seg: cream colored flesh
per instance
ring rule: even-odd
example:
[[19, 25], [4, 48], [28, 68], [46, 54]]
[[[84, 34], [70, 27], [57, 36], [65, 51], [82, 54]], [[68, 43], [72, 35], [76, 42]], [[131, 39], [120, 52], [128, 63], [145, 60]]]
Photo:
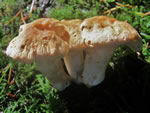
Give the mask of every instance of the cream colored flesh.
[[104, 45], [106, 46], [101, 46], [97, 47], [89, 48], [86, 49], [86, 55], [84, 67], [83, 74], [83, 79], [82, 79], [84, 84], [89, 87], [91, 87], [97, 85], [103, 81], [105, 77], [105, 71], [111, 57], [116, 47], [115, 45], [110, 46], [109, 44], [108, 46]]
[[70, 51], [64, 58], [64, 61], [67, 69], [68, 71], [68, 72], [72, 78], [76, 83], [81, 83], [81, 76], [83, 69], [83, 65], [84, 61], [83, 54], [82, 50], [74, 50]]
[[42, 57], [43, 58], [37, 57], [36, 60], [37, 69], [45, 75], [53, 86], [59, 90], [61, 90], [59, 91], [63, 90], [70, 85], [70, 81], [69, 77], [64, 71], [62, 63], [60, 58], [58, 58], [54, 57], [56, 58]]

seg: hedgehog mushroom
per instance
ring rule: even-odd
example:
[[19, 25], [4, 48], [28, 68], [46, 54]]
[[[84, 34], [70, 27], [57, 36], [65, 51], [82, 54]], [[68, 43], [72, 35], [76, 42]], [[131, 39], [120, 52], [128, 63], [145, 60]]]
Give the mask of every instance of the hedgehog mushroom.
[[64, 55], [68, 52], [69, 48], [69, 39], [70, 37], [68, 33], [65, 29], [64, 25], [61, 24], [58, 20], [50, 18], [42, 18], [21, 26], [19, 31], [20, 31], [18, 36], [11, 41], [8, 46], [6, 52], [7, 55], [15, 60], [20, 61], [26, 63], [30, 63], [34, 61], [36, 62], [38, 70], [44, 74], [49, 80], [52, 85], [59, 90], [63, 90], [64, 89], [70, 84], [70, 80], [68, 76], [65, 72], [63, 68], [63, 64], [61, 59], [63, 59]]
[[104, 16], [94, 16], [96, 17], [89, 18], [84, 20], [80, 26], [82, 38], [85, 40], [85, 45], [87, 46], [85, 50], [86, 54], [85, 62], [83, 72], [83, 83], [89, 87], [94, 86], [100, 83], [104, 80], [105, 76], [105, 71], [111, 57], [116, 47], [123, 44], [129, 46], [133, 51], [137, 51], [141, 50], [142, 46], [142, 42], [140, 37], [136, 30], [130, 25], [126, 22], [119, 21], [113, 18], [111, 18]]
[[84, 45], [83, 47], [84, 41], [82, 39], [80, 31], [80, 25], [82, 22], [82, 21], [78, 19], [73, 19], [75, 20], [62, 20], [61, 23], [64, 24], [64, 25], [70, 36], [69, 46], [69, 50], [68, 54], [64, 57], [64, 61], [69, 74], [76, 83], [81, 83], [81, 77], [83, 69], [84, 59], [83, 49]]

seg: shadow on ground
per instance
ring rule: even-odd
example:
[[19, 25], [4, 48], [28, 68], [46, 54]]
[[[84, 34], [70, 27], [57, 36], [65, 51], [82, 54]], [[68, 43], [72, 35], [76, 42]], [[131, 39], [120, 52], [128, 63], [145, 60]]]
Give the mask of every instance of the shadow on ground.
[[61, 99], [65, 100], [67, 106], [69, 110], [69, 113], [128, 113], [135, 113], [139, 112], [141, 113], [150, 112], [150, 64], [147, 64], [141, 60], [138, 59], [136, 55], [131, 54], [119, 59], [119, 62], [115, 64], [114, 69], [110, 67], [107, 68], [105, 80], [103, 82], [97, 86], [89, 89], [83, 85], [78, 85], [74, 83], [72, 85], [62, 92], [58, 92]]

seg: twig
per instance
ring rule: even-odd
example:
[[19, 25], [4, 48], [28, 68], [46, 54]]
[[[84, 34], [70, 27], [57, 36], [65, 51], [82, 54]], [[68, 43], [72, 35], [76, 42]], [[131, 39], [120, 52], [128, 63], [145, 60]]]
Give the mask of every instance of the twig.
[[8, 84], [10, 84], [10, 81], [12, 72], [12, 68], [10, 68], [8, 78]]
[[144, 16], [150, 15], [150, 11], [146, 13], [144, 13]]
[[101, 2], [106, 2], [106, 0], [98, 0]]
[[10, 93], [7, 93], [7, 96], [13, 98], [17, 96]]
[[32, 0], [31, 8], [30, 9], [30, 13], [32, 13], [35, 1], [36, 0]]
[[145, 16], [150, 15], [150, 11], [146, 13], [138, 12], [134, 12], [137, 14], [141, 16]]
[[15, 83], [15, 79], [13, 79], [10, 83], [10, 85], [13, 85]]
[[[7, 25], [12, 22], [15, 18], [21, 14], [21, 19], [24, 24], [26, 24], [25, 20], [29, 19], [30, 17], [29, 13], [26, 17], [23, 17], [22, 10], [20, 9], [17, 13], [11, 20], [6, 23], [6, 25]], [[30, 13], [32, 13], [35, 1], [36, 0], [32, 0], [31, 9], [30, 8]], [[9, 7], [8, 6], [8, 8], [9, 8]], [[2, 14], [2, 13], [1, 12], [1, 14]]]
[[9, 5], [9, 1], [7, 1], [6, 5], [6, 9], [7, 9], [9, 13], [10, 11], [10, 9], [8, 5]]
[[128, 4], [124, 5], [120, 3], [116, 2], [116, 5], [123, 7], [125, 6], [126, 7], [133, 8], [134, 6]]
[[149, 46], [149, 42], [147, 42], [145, 48], [147, 49]]
[[119, 9], [123, 7], [129, 7], [130, 8], [135, 7], [128, 4], [124, 5], [116, 2], [116, 5], [119, 5], [115, 7], [108, 10], [103, 13], [103, 14], [107, 14], [110, 15], [112, 11], [118, 10]]
[[2, 72], [6, 70], [10, 65], [8, 63], [6, 67], [2, 69]]
[[30, 17], [29, 13], [25, 18], [24, 16], [24, 20], [28, 20]]
[[23, 18], [23, 13], [21, 11], [21, 19], [24, 24], [26, 24], [24, 17]]
[[21, 14], [22, 10], [19, 10], [17, 13], [11, 20], [6, 23], [6, 25], [7, 25], [12, 22], [15, 18]]
[[112, 8], [104, 12], [103, 14], [107, 14], [110, 15], [112, 11], [114, 11], [121, 8], [121, 6], [117, 6], [117, 7]]

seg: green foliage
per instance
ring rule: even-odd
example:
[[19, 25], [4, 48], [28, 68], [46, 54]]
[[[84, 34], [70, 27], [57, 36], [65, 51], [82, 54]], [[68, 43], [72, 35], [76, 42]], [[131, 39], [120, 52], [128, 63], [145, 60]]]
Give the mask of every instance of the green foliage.
[[84, 19], [89, 17], [98, 15], [98, 11], [99, 12], [101, 11], [99, 10], [101, 6], [97, 0], [88, 1], [80, 0], [71, 0], [67, 1], [63, 0], [57, 0], [59, 1], [56, 7], [57, 8], [54, 8], [50, 9], [47, 16], [59, 19], [59, 20], [66, 19]]
[[[18, 12], [22, 12], [22, 14], [28, 11], [29, 9], [26, 8], [26, 2], [25, 4], [24, 0], [5, 0], [1, 3], [0, 4], [0, 43], [1, 41], [0, 45], [0, 49], [1, 48], [7, 45], [8, 40], [9, 41], [18, 34], [19, 26], [24, 23], [21, 20], [21, 13]], [[29, 22], [34, 20], [40, 17], [37, 16], [39, 15], [38, 12], [39, 11], [33, 11], [35, 12], [28, 14], [30, 15], [30, 19], [28, 20]]]
[[[29, 9], [25, 7], [27, 3], [23, 0], [4, 0], [1, 4], [1, 0], [0, 2], [0, 112], [9, 113], [18, 113], [23, 112], [27, 113], [32, 112], [57, 113], [61, 112], [66, 113], [67, 113], [64, 102], [60, 100], [56, 93], [56, 90], [51, 88], [48, 80], [38, 72], [35, 68], [35, 64], [25, 64], [14, 62], [3, 53], [3, 50], [5, 50], [7, 46], [9, 41], [17, 35], [18, 33], [19, 26], [24, 23], [21, 20], [21, 13], [18, 12], [21, 11], [23, 15], [24, 14], [28, 14], [26, 13], [29, 12]], [[29, 13], [30, 18], [25, 22], [30, 22], [38, 18], [40, 13], [38, 8], [38, 10], [33, 11], [33, 13]], [[56, 109], [56, 105], [58, 108], [60, 109]]]
[[[49, 81], [42, 75], [39, 72], [35, 71], [35, 64], [30, 65], [30, 64], [15, 63], [11, 62], [13, 63], [9, 63], [5, 69], [5, 70], [2, 71], [0, 78], [0, 91], [1, 89], [0, 96], [0, 111], [2, 111], [6, 113], [11, 112], [37, 112], [58, 113], [64, 111], [63, 113], [67, 113], [66, 109], [63, 102], [59, 100], [59, 98], [56, 93], [56, 89], [52, 90], [50, 86]], [[8, 81], [8, 77], [10, 74], [11, 71], [11, 77], [10, 82], [14, 80], [16, 81], [12, 84], [9, 84]], [[15, 97], [8, 95], [8, 93], [11, 94], [13, 94]], [[56, 106], [60, 108], [56, 110]], [[60, 107], [58, 106], [61, 105]]]
[[[63, 101], [61, 101], [56, 93], [57, 92], [55, 89], [51, 88], [49, 83], [47, 79], [40, 74], [40, 72], [36, 71], [35, 64], [24, 64], [15, 62], [10, 59], [3, 54], [3, 50], [5, 50], [10, 40], [15, 37], [18, 33], [19, 26], [24, 23], [21, 20], [21, 12], [18, 16], [14, 16], [20, 11], [24, 14], [29, 14], [30, 18], [25, 22], [30, 22], [36, 19], [41, 17], [40, 10], [38, 7], [33, 13], [28, 13], [31, 5], [31, 1], [27, 2], [26, 0], [4, 0], [0, 2], [0, 112], [8, 113], [15, 112], [13, 113], [28, 112], [35, 112], [58, 113], [66, 113], [68, 112]], [[126, 21], [132, 25], [138, 32], [142, 36], [143, 46], [140, 58], [146, 63], [150, 63], [150, 45], [149, 47], [150, 39], [150, 15], [145, 15], [150, 9], [150, 0], [58, 0], [54, 2], [54, 6], [49, 10], [47, 16], [61, 20], [64, 19], [74, 19], [76, 18], [83, 19], [94, 16], [101, 15], [105, 15], [116, 18], [122, 21]], [[124, 62], [117, 59], [134, 53], [128, 48], [122, 47], [117, 48], [115, 53], [110, 64], [112, 68], [116, 68], [119, 62]], [[126, 72], [124, 68], [124, 64], [122, 63], [122, 67], [117, 68]], [[11, 74], [10, 82], [13, 81], [15, 82], [12, 84], [8, 83], [8, 79]], [[116, 2], [121, 3], [123, 6], [119, 8]], [[144, 71], [146, 76], [150, 75], [149, 71]], [[148, 65], [145, 69], [145, 70], [149, 70]], [[126, 6], [127, 4], [131, 6], [132, 5], [133, 7]], [[107, 11], [111, 13], [103, 13]], [[12, 96], [8, 95], [12, 93]], [[116, 10], [111, 10], [113, 8]], [[148, 79], [146, 83], [148, 84]]]
[[[22, 4], [21, 0], [18, 0], [18, 2], [15, 2], [15, 0], [4, 0], [4, 2], [2, 3], [0, 3], [0, 13], [1, 11], [0, 17], [1, 21], [0, 22], [1, 22], [0, 27], [0, 35], [1, 33], [2, 37], [6, 37], [6, 35], [12, 34], [13, 36], [17, 35], [14, 33], [18, 33], [14, 31], [17, 30], [19, 28], [20, 24], [21, 24], [19, 19], [18, 17], [14, 17], [14, 21], [11, 21], [13, 22], [8, 25], [10, 26], [7, 26], [7, 22], [8, 24], [9, 22], [13, 17], [14, 16], [16, 16], [14, 15], [18, 13], [16, 12], [20, 10], [18, 9], [23, 7], [23, 2]], [[17, 3], [21, 4], [18, 6]]]

